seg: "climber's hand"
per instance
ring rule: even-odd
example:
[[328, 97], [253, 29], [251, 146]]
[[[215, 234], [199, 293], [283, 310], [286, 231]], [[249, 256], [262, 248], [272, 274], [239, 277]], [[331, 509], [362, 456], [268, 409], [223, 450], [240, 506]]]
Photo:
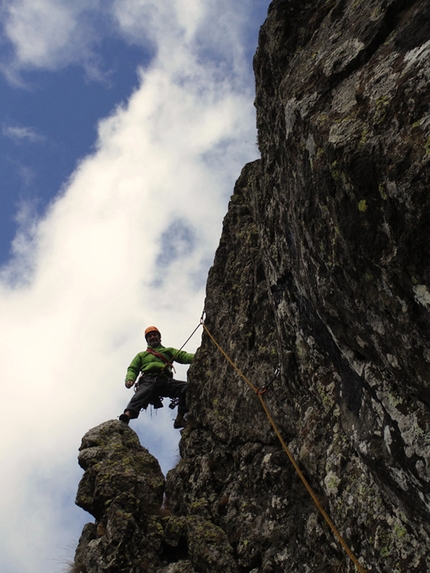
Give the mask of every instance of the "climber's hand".
[[135, 382], [131, 380], [126, 380], [125, 383], [126, 388], [130, 389], [134, 384]]

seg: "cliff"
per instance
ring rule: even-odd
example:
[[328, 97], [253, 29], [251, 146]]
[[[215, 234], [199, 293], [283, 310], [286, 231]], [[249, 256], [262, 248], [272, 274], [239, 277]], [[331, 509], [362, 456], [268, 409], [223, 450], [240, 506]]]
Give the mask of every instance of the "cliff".
[[[202, 573], [353, 572], [357, 567], [326, 522], [289, 459], [260, 403], [262, 399], [321, 507], [332, 520], [352, 554], [366, 571], [389, 573], [423, 573], [430, 570], [430, 209], [429, 180], [430, 152], [430, 5], [429, 1], [383, 0], [274, 0], [262, 29], [255, 58], [257, 127], [261, 159], [244, 167], [232, 195], [220, 243], [207, 283], [206, 324], [202, 345], [190, 370], [188, 398], [192, 423], [182, 434], [179, 464], [163, 479], [157, 463], [139, 444], [133, 431], [114, 420], [90, 431], [83, 440], [79, 461], [85, 470], [76, 503], [94, 515], [97, 523], [86, 525], [77, 550], [74, 573]], [[208, 331], [255, 387], [269, 385], [261, 400], [213, 343]], [[274, 370], [280, 364], [282, 374], [274, 379]]]

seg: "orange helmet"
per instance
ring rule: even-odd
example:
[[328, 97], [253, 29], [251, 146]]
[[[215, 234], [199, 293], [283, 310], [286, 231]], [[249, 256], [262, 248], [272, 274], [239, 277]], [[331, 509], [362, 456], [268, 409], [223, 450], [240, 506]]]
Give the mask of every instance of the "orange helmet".
[[160, 336], [161, 338], [161, 334], [160, 332], [156, 326], [148, 326], [145, 330], [144, 336], [145, 334], [145, 340], [150, 332], [157, 332]]

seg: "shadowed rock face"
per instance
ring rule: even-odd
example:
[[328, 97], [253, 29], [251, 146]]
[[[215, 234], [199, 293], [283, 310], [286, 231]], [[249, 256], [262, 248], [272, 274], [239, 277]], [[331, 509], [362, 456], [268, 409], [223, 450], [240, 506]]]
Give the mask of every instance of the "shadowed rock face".
[[[255, 59], [257, 124], [261, 160], [245, 167], [232, 196], [216, 258], [208, 279], [206, 305], [208, 329], [254, 385], [268, 383], [278, 362], [283, 373], [264, 397], [285, 441], [350, 548], [370, 571], [393, 572], [430, 571], [430, 432], [430, 197], [429, 193], [430, 141], [430, 2], [368, 1], [274, 1], [262, 30]], [[354, 571], [354, 566], [334, 539], [282, 451], [256, 398], [206, 336], [191, 371], [191, 408], [200, 426], [181, 441], [182, 462], [168, 477], [167, 486], [178, 510], [186, 512], [195, 497], [205, 497], [211, 518], [227, 532], [243, 571]]]
[[[429, 1], [373, 0], [274, 0], [261, 31], [255, 62], [257, 124], [261, 160], [245, 166], [232, 195], [216, 257], [207, 282], [206, 325], [217, 341], [256, 387], [270, 382], [279, 363], [282, 371], [263, 398], [280, 432], [319, 499], [354, 554], [369, 571], [381, 573], [424, 573], [430, 570], [430, 250], [430, 5]], [[183, 432], [180, 444], [181, 462], [166, 477], [166, 492], [172, 516], [143, 513], [140, 501], [134, 501], [140, 533], [126, 543], [142, 557], [139, 566], [127, 557], [118, 569], [84, 568], [81, 573], [105, 571], [228, 572], [253, 573], [355, 571], [353, 563], [334, 538], [281, 447], [256, 396], [204, 333], [201, 346], [190, 370], [189, 402], [193, 423]], [[81, 484], [82, 506], [104, 523], [111, 488], [90, 474]], [[162, 488], [149, 496], [134, 471], [137, 496], [160, 500]], [[117, 496], [125, 495], [120, 480], [111, 480], [119, 485]], [[106, 541], [104, 551], [109, 553], [114, 545]]]

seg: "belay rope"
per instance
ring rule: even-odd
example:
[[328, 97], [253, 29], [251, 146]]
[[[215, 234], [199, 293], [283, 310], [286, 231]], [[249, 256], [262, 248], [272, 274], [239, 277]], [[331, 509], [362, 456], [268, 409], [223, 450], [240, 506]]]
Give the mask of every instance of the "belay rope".
[[231, 365], [254, 392], [258, 397], [269, 421], [289, 459], [312, 499], [326, 522], [341, 545], [360, 573], [367, 573], [365, 568], [359, 562], [322, 506], [313, 490], [306, 479], [284, 441], [277, 426], [272, 417], [263, 398], [269, 387], [280, 374], [280, 368], [277, 369], [273, 378], [267, 385], [256, 387], [250, 381], [241, 371], [221, 347], [210, 332], [205, 324], [204, 319], [205, 312], [203, 312], [199, 325], [197, 326], [181, 348], [182, 349], [201, 325], [213, 343]]

